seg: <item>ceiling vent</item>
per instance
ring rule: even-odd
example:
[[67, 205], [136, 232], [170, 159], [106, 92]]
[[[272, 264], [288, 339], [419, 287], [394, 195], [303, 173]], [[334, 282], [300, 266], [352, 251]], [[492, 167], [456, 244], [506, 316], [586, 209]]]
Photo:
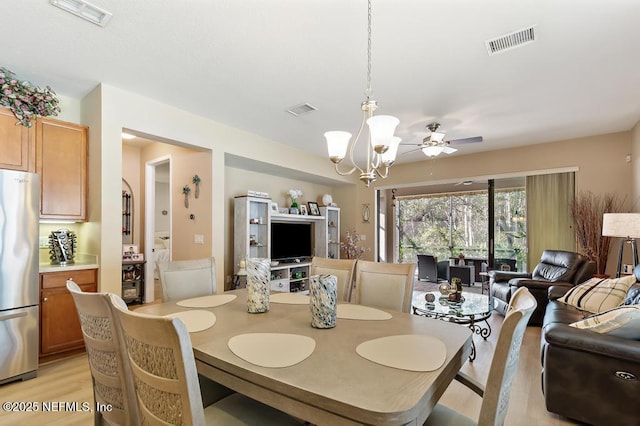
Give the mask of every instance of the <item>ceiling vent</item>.
[[298, 116], [312, 112], [317, 110], [317, 108], [307, 103], [305, 103], [290, 108], [286, 111], [289, 113], [297, 117]]
[[536, 38], [535, 29], [535, 24], [534, 26], [516, 31], [485, 41], [485, 43], [489, 56], [519, 47], [534, 42]]
[[51, 4], [79, 17], [97, 25], [104, 27], [112, 17], [112, 13], [98, 7], [84, 0], [49, 0], [50, 4]]

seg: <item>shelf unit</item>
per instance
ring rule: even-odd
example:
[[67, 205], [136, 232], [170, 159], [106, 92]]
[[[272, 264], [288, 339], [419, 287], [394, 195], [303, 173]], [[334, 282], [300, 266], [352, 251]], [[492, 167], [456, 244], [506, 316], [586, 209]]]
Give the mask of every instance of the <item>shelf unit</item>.
[[326, 247], [325, 251], [328, 258], [340, 259], [340, 208], [338, 207], [322, 206], [324, 207], [320, 207], [321, 214], [326, 218]]
[[235, 198], [234, 203], [234, 272], [238, 271], [240, 261], [249, 258], [270, 258], [270, 212], [271, 200], [267, 198], [263, 198], [246, 196], [240, 196]]
[[298, 263], [294, 262], [271, 267], [271, 290], [279, 292], [299, 292], [308, 293], [309, 289], [310, 263]]
[[146, 261], [122, 261], [122, 298], [127, 304], [132, 303], [144, 303], [145, 277], [145, 267]]

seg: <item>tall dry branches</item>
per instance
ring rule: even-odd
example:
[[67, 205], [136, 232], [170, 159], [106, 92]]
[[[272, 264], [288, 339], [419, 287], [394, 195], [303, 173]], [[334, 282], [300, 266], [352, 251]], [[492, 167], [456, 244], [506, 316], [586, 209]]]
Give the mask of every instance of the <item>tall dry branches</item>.
[[611, 237], [602, 236], [602, 226], [604, 213], [616, 213], [621, 211], [623, 201], [615, 194], [608, 193], [596, 195], [589, 191], [580, 191], [569, 204], [569, 208], [574, 222], [574, 228], [576, 233], [579, 252], [596, 262], [596, 272], [599, 274], [604, 274], [607, 262]]

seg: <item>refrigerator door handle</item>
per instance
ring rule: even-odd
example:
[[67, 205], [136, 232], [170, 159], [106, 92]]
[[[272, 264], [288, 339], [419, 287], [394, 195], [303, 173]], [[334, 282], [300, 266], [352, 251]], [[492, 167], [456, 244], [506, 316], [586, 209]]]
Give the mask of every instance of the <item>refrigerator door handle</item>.
[[0, 316], [0, 321], [3, 321], [17, 318], [22, 317], [24, 317], [28, 315], [27, 312], [22, 312], [18, 313], [8, 314]]

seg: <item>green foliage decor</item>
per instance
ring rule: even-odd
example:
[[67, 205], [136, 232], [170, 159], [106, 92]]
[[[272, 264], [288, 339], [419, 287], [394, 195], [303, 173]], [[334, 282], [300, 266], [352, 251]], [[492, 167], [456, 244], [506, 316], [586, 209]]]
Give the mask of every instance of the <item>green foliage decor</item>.
[[27, 81], [21, 81], [16, 78], [14, 73], [0, 66], [0, 106], [6, 107], [10, 109], [18, 120], [17, 124], [27, 127], [32, 127], [34, 121], [37, 116], [57, 116], [60, 111], [59, 101], [54, 91], [48, 86], [43, 89], [33, 85]]

